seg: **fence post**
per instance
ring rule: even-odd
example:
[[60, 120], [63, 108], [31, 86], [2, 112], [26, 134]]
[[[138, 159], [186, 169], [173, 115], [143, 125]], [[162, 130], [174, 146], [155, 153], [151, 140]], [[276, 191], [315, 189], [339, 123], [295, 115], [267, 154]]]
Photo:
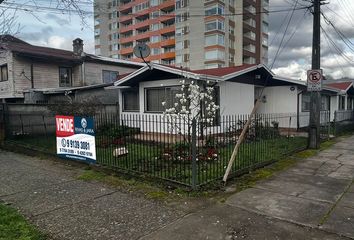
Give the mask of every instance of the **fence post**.
[[193, 118], [192, 123], [192, 189], [195, 190], [196, 190], [197, 186], [197, 170], [196, 153], [197, 149], [196, 134], [196, 125], [197, 123], [195, 118]]
[[334, 136], [337, 136], [336, 129], [336, 123], [337, 115], [337, 111], [335, 111], [334, 114], [333, 128], [333, 132]]

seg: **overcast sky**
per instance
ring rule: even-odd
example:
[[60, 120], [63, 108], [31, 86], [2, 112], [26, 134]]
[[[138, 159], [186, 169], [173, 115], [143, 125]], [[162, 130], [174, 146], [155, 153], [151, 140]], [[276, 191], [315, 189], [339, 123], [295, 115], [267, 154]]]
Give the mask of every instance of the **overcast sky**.
[[[80, 18], [74, 14], [69, 15], [56, 12], [49, 12], [45, 10], [31, 14], [21, 11], [17, 12], [18, 22], [21, 26], [18, 36], [31, 43], [40, 45], [72, 50], [72, 40], [77, 37], [83, 38], [86, 52], [94, 53], [93, 32], [93, 14], [88, 14], [83, 25]], [[334, 78], [338, 78], [347, 77], [354, 78], [354, 17], [352, 13], [354, 12], [354, 4], [350, 4], [352, 0], [328, 0], [329, 4], [322, 6], [322, 11], [339, 31], [348, 39], [346, 45], [341, 38], [332, 27], [322, 20], [322, 25], [330, 38], [328, 41], [323, 32], [321, 36], [321, 66], [324, 70], [325, 75]], [[305, 10], [296, 10], [294, 13], [284, 38], [280, 53], [273, 65], [273, 71], [280, 75], [300, 79], [305, 79], [306, 72], [311, 66], [312, 24], [312, 14]], [[291, 16], [292, 10], [287, 12], [275, 13], [269, 13], [269, 66], [271, 66], [284, 34], [288, 22]], [[270, 0], [270, 11], [282, 9], [291, 9], [297, 0]], [[36, 1], [39, 6], [48, 6], [49, 2], [56, 2], [52, 0], [34, 0], [25, 2], [32, 5], [32, 1]], [[92, 12], [92, 6], [88, 4], [81, 5], [85, 11]], [[305, 0], [299, 0], [297, 7], [310, 4]], [[331, 41], [336, 45], [332, 46]], [[17, 3], [22, 1], [15, 0]]]

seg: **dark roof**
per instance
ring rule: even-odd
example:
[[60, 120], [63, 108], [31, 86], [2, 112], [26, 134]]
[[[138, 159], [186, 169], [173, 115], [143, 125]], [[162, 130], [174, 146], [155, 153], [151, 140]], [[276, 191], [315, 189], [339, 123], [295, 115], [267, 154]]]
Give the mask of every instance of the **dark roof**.
[[11, 35], [5, 34], [4, 35], [0, 35], [0, 43], [8, 42], [17, 43], [28, 44], [28, 43], [22, 40]]
[[[6, 36], [4, 40], [0, 42], [0, 49], [7, 49], [21, 56], [36, 58], [47, 60], [51, 59], [54, 60], [61, 60], [75, 62], [81, 62], [80, 57], [74, 55], [72, 51], [65, 50], [46, 47], [35, 46], [21, 40], [12, 36]], [[0, 38], [1, 40], [1, 35]]]
[[352, 86], [352, 82], [342, 82], [338, 83], [330, 83], [325, 85], [328, 86], [332, 88], [335, 88], [341, 90], [346, 91]]

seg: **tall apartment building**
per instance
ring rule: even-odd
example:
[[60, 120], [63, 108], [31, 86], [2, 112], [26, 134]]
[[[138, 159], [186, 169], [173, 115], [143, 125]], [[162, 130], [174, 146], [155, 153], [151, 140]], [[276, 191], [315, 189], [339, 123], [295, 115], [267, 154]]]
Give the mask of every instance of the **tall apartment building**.
[[245, 63], [251, 64], [256, 63], [267, 63], [268, 55], [268, 14], [269, 0], [112, 0], [95, 0], [95, 50], [97, 55], [136, 61], [143, 61], [133, 56], [133, 47], [140, 42], [147, 43], [151, 49], [151, 55], [145, 60], [158, 63], [193, 69], [224, 67], [238, 65]]

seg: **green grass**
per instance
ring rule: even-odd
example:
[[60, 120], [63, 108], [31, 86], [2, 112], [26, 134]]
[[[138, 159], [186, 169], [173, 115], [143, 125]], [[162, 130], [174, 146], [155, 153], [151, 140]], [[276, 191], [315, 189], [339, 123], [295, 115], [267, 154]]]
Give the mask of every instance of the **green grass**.
[[46, 239], [44, 235], [39, 232], [34, 226], [28, 223], [24, 217], [19, 214], [16, 210], [2, 204], [0, 204], [0, 240], [42, 240]]

